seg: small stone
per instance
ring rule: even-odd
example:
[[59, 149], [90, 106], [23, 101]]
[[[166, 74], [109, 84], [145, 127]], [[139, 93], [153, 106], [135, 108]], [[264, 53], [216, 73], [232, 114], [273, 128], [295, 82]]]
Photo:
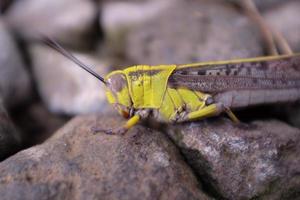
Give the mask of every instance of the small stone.
[[19, 33], [28, 39], [34, 39], [39, 38], [43, 35], [46, 35], [56, 39], [71, 47], [87, 47], [88, 44], [94, 42], [92, 36], [94, 35], [97, 22], [97, 8], [96, 3], [91, 0], [23, 0], [14, 2], [14, 3], [5, 14], [5, 18], [12, 28], [13, 28]]
[[3, 49], [0, 49], [0, 97], [3, 99], [5, 107], [10, 108], [22, 104], [29, 99], [31, 92], [31, 82], [23, 61], [17, 46], [6, 26], [0, 18], [0, 47]]
[[183, 64], [211, 60], [220, 60], [236, 58], [243, 58], [259, 56], [263, 55], [261, 36], [256, 25], [246, 16], [235, 8], [231, 4], [218, 1], [209, 1], [202, 0], [198, 1], [173, 1], [172, 6], [156, 15], [156, 17], [131, 30], [128, 36], [126, 54], [133, 62], [138, 63], [155, 65], [156, 64]]
[[251, 199], [255, 198], [264, 199], [293, 199], [299, 194], [300, 182], [299, 171], [300, 173], [300, 160], [299, 156], [300, 150], [300, 130], [278, 121], [258, 121], [248, 124], [233, 125], [231, 121], [219, 118], [201, 121], [194, 123], [181, 124], [173, 127], [173, 131], [169, 131], [170, 136], [181, 149], [183, 154], [196, 173], [214, 195], [222, 199]]
[[[81, 114], [101, 112], [108, 106], [105, 94], [105, 89], [103, 83], [87, 72], [79, 67], [56, 51], [53, 50], [46, 46], [37, 44], [30, 47], [30, 51], [32, 59], [34, 75], [37, 82], [38, 90], [43, 100], [46, 104], [50, 111], [57, 113], [68, 114], [72, 115], [75, 114]], [[102, 76], [106, 75], [108, 71], [108, 64], [95, 58], [92, 55], [75, 53], [74, 56], [90, 67], [95, 71]]]
[[1, 161], [11, 155], [15, 153], [20, 149], [21, 145], [21, 137], [19, 133], [9, 117], [7, 112], [3, 105], [2, 99], [0, 97], [0, 159]]
[[99, 118], [93, 116], [77, 117], [63, 127], [51, 138], [43, 144], [22, 151], [6, 160], [0, 164], [0, 194], [3, 199], [104, 199], [191, 199], [211, 199], [202, 192], [190, 168], [186, 165], [177, 149], [164, 134], [139, 126], [133, 127], [125, 136], [107, 135], [103, 133], [92, 134], [91, 126], [99, 126], [103, 128], [120, 126], [124, 121], [117, 117], [107, 116]]

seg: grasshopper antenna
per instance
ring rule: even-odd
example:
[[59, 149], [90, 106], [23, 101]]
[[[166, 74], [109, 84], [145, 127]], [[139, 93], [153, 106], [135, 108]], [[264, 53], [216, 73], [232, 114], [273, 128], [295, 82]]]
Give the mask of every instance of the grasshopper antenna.
[[103, 77], [102, 77], [94, 71], [91, 68], [84, 64], [69, 52], [60, 45], [59, 43], [48, 37], [44, 37], [43, 41], [44, 41], [45, 44], [57, 51], [63, 55], [67, 58], [72, 61], [80, 67], [85, 70], [92, 75], [98, 79], [106, 85], [107, 83], [104, 79]]

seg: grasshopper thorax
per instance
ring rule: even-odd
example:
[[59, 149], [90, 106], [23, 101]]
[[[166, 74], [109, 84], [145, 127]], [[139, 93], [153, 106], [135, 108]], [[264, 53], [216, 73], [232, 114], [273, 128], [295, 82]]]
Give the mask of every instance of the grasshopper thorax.
[[121, 71], [114, 71], [106, 76], [106, 85], [107, 87], [106, 92], [107, 98], [109, 103], [113, 105], [115, 109], [117, 109], [120, 114], [127, 118], [132, 116], [132, 102], [128, 88], [128, 83], [125, 74]]

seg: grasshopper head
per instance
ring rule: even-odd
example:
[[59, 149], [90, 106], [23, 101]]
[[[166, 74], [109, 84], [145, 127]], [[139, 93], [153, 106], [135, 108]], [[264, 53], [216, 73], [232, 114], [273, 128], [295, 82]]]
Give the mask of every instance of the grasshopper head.
[[113, 105], [119, 112], [121, 114], [125, 117], [129, 117], [133, 114], [132, 105], [132, 101], [129, 93], [128, 86], [125, 74], [121, 71], [116, 71], [111, 73], [107, 75], [106, 80], [94, 71], [88, 66], [83, 63], [70, 53], [54, 40], [46, 36], [44, 39], [44, 43], [60, 53], [80, 67], [95, 77], [107, 86], [106, 94], [108, 99], [109, 103], [113, 104]]
[[107, 98], [110, 104], [111, 104], [117, 109], [120, 114], [127, 118], [131, 116], [131, 113], [132, 101], [129, 93], [127, 80], [125, 74], [121, 71], [115, 71], [109, 74], [108, 74], [106, 78], [107, 88], [106, 92]]

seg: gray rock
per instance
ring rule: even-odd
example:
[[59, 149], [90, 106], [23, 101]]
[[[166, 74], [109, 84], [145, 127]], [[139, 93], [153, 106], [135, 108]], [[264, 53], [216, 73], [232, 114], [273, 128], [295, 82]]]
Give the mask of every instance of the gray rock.
[[220, 198], [233, 199], [237, 200], [242, 199], [251, 199], [255, 198], [264, 199], [295, 199], [300, 191], [300, 159], [299, 155], [300, 151], [300, 130], [278, 121], [257, 121], [250, 124], [246, 124], [234, 125], [228, 120], [218, 118], [218, 119], [205, 120], [200, 122], [178, 125], [168, 132], [170, 136], [181, 149], [188, 162], [192, 167], [196, 173], [207, 185], [211, 192]]
[[95, 125], [104, 128], [111, 126], [120, 126], [124, 121], [117, 117], [107, 117], [97, 118], [92, 116], [78, 117], [59, 130], [52, 138], [43, 144], [25, 150], [0, 163], [0, 194], [2, 199], [76, 199], [167, 199], [210, 199], [201, 190], [193, 174], [180, 155], [176, 148], [164, 134], [138, 126], [129, 131], [126, 136], [113, 136], [100, 133], [96, 135], [91, 134], [90, 128]]
[[0, 160], [2, 160], [15, 153], [20, 149], [21, 145], [21, 137], [19, 133], [16, 129], [10, 118], [3, 105], [2, 99], [0, 97]]
[[[155, 17], [158, 13], [166, 10], [171, 4], [173, 0], [160, 1], [154, 0], [156, 1], [109, 1], [104, 3], [101, 7], [102, 11], [100, 19], [104, 30], [108, 33], [117, 32], [124, 29], [127, 29], [137, 24], [140, 24], [150, 19]], [[130, 13], [130, 15], [127, 14]]]
[[104, 31], [107, 45], [109, 48], [109, 50], [116, 54], [122, 54], [124, 50], [125, 46], [124, 42], [130, 30], [139, 25], [145, 23], [145, 22], [154, 18], [156, 19], [156, 17], [159, 13], [164, 12], [172, 5], [173, 0], [166, 0], [162, 1], [156, 0], [152, 1], [146, 0], [133, 0], [128, 1], [106, 1], [102, 2], [101, 9], [100, 24]]
[[46, 35], [54, 38], [72, 47], [86, 47], [91, 41], [97, 22], [97, 7], [95, 2], [91, 0], [24, 0], [20, 1], [16, 1], [5, 14], [6, 21], [20, 34], [28, 39], [32, 39], [41, 38], [40, 34]]
[[291, 2], [284, 4], [284, 5], [268, 11], [264, 13], [264, 16], [267, 21], [270, 25], [271, 27], [281, 32], [286, 39], [293, 50], [293, 51], [298, 52], [300, 51], [300, 14], [299, 9], [300, 11], [300, 1], [291, 1]]
[[27, 72], [19, 51], [17, 46], [14, 40], [11, 36], [6, 26], [0, 18], [0, 47], [2, 48], [0, 51], [0, 95], [3, 99], [5, 106], [9, 108], [23, 103], [28, 100], [31, 93], [31, 84], [28, 72]]
[[129, 35], [126, 54], [135, 62], [144, 64], [183, 63], [197, 62], [207, 60], [217, 60], [235, 58], [259, 56], [263, 55], [261, 43], [261, 37], [257, 28], [248, 17], [241, 13], [230, 4], [218, 1], [209, 1], [202, 0], [198, 1], [174, 1], [171, 7], [165, 11], [160, 13], [153, 19], [132, 30]]
[[[37, 83], [38, 90], [43, 100], [51, 111], [56, 113], [73, 114], [80, 114], [100, 112], [107, 107], [107, 104], [104, 85], [97, 79], [57, 52], [44, 45], [31, 45], [30, 50], [32, 59], [34, 75]], [[83, 54], [75, 53], [74, 55], [79, 58], [82, 62], [90, 66], [101, 75], [106, 75], [108, 71], [107, 63], [99, 60], [87, 54]]]

